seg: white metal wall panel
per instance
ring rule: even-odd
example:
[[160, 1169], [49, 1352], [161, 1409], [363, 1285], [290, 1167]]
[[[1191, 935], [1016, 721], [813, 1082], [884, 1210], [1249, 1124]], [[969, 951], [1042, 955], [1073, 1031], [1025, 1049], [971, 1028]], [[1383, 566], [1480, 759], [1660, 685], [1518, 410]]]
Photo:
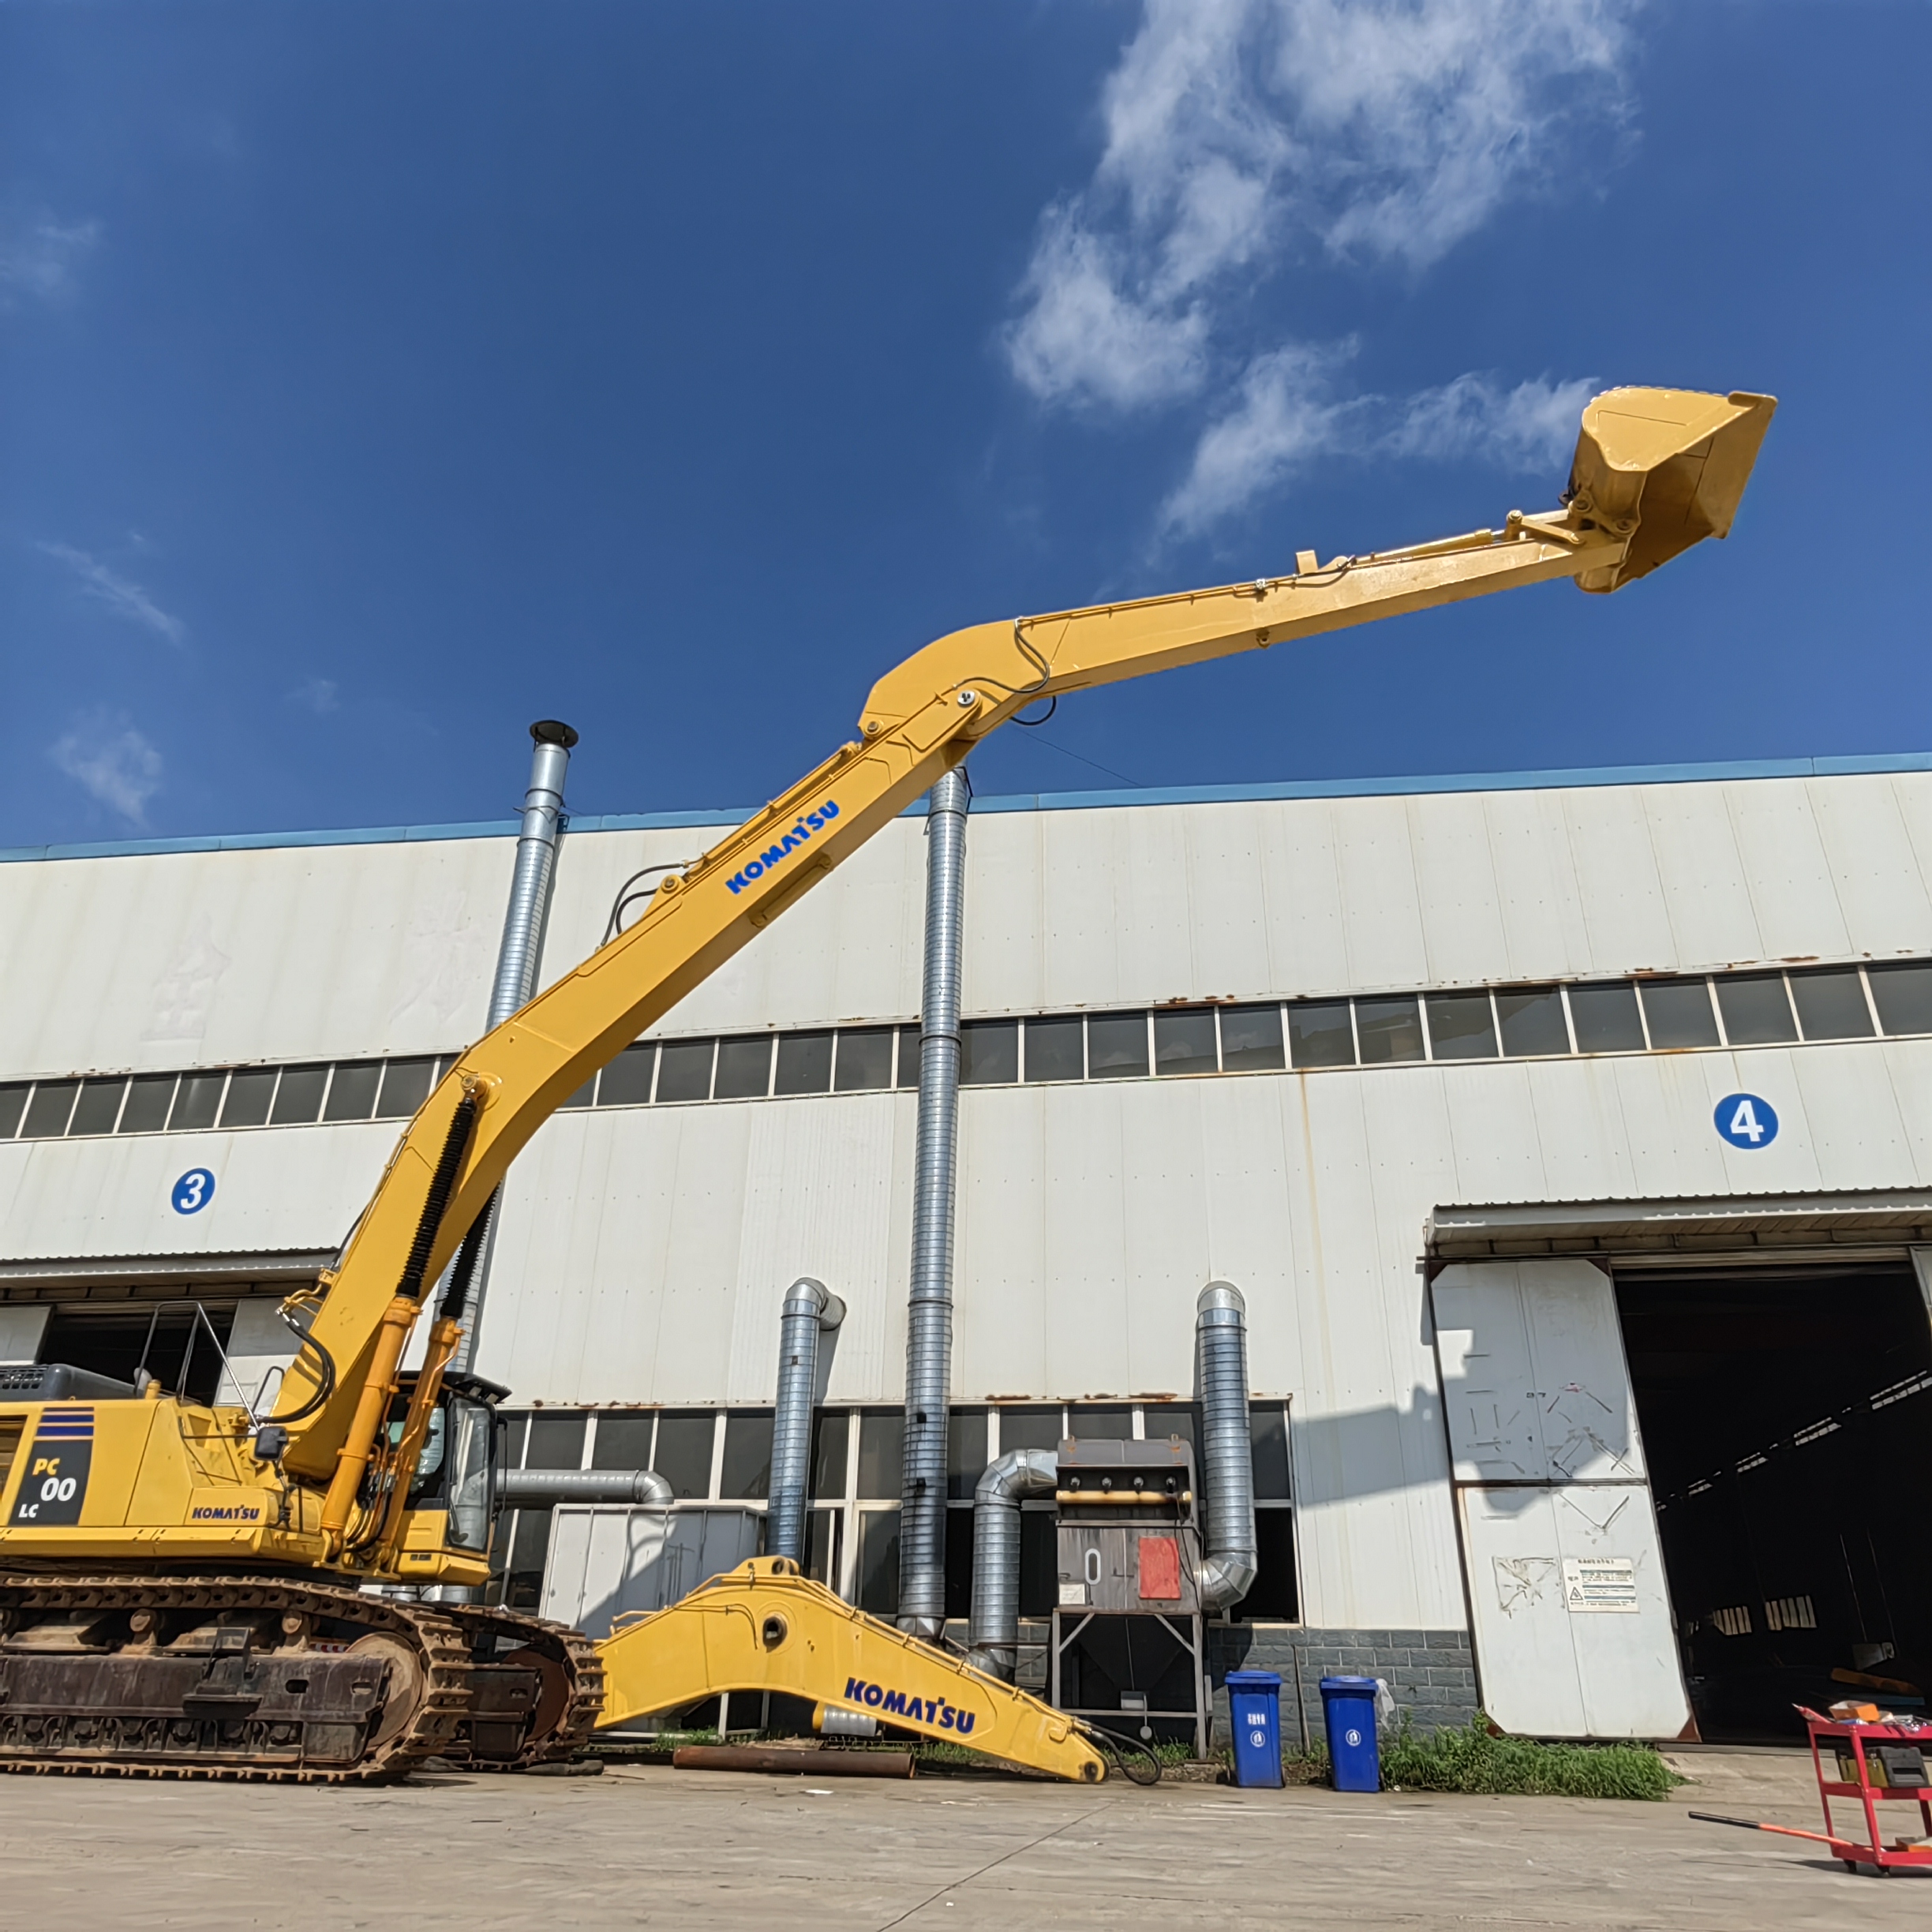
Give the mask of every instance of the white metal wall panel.
[[512, 841], [478, 840], [98, 859], [0, 866], [0, 980], [9, 990], [0, 1010], [0, 1067], [8, 1076], [101, 1069], [163, 1069], [266, 1058], [335, 1058], [424, 1050], [462, 1041], [480, 1029], [509, 874]]
[[[1485, 1711], [1507, 1733], [1542, 1737], [1676, 1739], [1690, 1717], [1676, 1657], [1673, 1622], [1657, 1536], [1645, 1488], [1621, 1485], [1544, 1488], [1467, 1487], [1456, 1492], [1470, 1563], [1474, 1635]], [[1574, 1615], [1564, 1602], [1564, 1559], [1627, 1558], [1633, 1565], [1638, 1608], [1634, 1614]]]
[[1932, 896], [1927, 890], [1921, 852], [1915, 850], [1900, 801], [1915, 789], [1911, 782], [1888, 777], [1847, 775], [1807, 787], [1833, 884], [1847, 921], [1849, 948], [1879, 959], [1894, 953], [1932, 951]]
[[[346, 1238], [399, 1137], [400, 1123], [386, 1121], [274, 1129], [0, 1144], [0, 1257], [9, 1260], [328, 1250]], [[197, 1212], [185, 1216], [174, 1211], [170, 1197], [177, 1179], [194, 1168], [208, 1168], [216, 1178], [214, 1198]]]
[[[1581, 1259], [1459, 1264], [1441, 1269], [1432, 1286], [1439, 1358], [1485, 1707], [1505, 1729], [1533, 1735], [1677, 1737], [1690, 1716], [1676, 1659], [1672, 1618], [1612, 1286], [1608, 1274]], [[1593, 1589], [1580, 1568], [1595, 1562], [1612, 1571], [1612, 1589]]]
[[[1507, 976], [1522, 979], [1587, 970], [1592, 963], [1588, 926], [1568, 841], [1562, 794], [1547, 792], [1496, 792], [1484, 799], [1492, 871], [1503, 927]], [[1482, 976], [1496, 977], [1492, 968]]]
[[1672, 964], [1707, 966], [1763, 957], [1756, 916], [1727, 807], [1726, 788], [1715, 784], [1644, 788], [1640, 796], [1672, 928]]
[[1796, 783], [1762, 782], [1726, 786], [1724, 791], [1743, 882], [1752, 904], [1756, 942], [1751, 956], [1780, 959], [1845, 956], [1852, 946], [1810, 792]]
[[1499, 976], [1498, 964], [1509, 957], [1491, 829], [1481, 794], [1467, 794], [1451, 798], [1411, 798], [1406, 803], [1417, 902], [1421, 910], [1426, 964], [1416, 983], [1437, 986], [1480, 982]]
[[1350, 985], [1365, 987], [1417, 987], [1427, 982], [1428, 961], [1406, 800], [1387, 798], [1332, 802], [1330, 812], [1335, 832]]
[[[1574, 870], [1574, 888], [1587, 933], [1586, 950], [1574, 970], [1613, 975], [1632, 969], [1668, 968], [1676, 962], [1676, 945], [1642, 787], [1613, 787], [1559, 793]], [[1533, 979], [1543, 970], [1520, 958], [1515, 964]]]
[[1445, 1409], [1455, 1476], [1465, 1482], [1636, 1481], [1646, 1475], [1612, 1286], [1607, 1275], [1586, 1260], [1556, 1260], [1531, 1265], [1509, 1262], [1462, 1264], [1443, 1270], [1433, 1285], [1433, 1304]]

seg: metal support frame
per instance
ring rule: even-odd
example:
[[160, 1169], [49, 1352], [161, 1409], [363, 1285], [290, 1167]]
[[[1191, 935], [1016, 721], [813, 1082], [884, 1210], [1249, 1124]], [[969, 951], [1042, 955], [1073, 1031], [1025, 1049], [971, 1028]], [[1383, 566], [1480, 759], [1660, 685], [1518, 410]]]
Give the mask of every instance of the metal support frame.
[[[1211, 1722], [1204, 1646], [1205, 1620], [1198, 1612], [1183, 1619], [1159, 1612], [1129, 1612], [1158, 1622], [1180, 1643], [1192, 1661], [1195, 1700], [1190, 1710], [1156, 1709], [1150, 1706], [1144, 1713], [1148, 1719], [1187, 1720], [1193, 1724], [1196, 1758], [1204, 1759], [1208, 1755]], [[1123, 1716], [1121, 1710], [1065, 1705], [1061, 1694], [1062, 1657], [1089, 1624], [1115, 1613], [1088, 1611], [1079, 1613], [1069, 1628], [1065, 1613], [1056, 1608], [1052, 1612], [1047, 1702], [1070, 1714], [1095, 1720], [1105, 1728], [1110, 1720], [1118, 1725]]]

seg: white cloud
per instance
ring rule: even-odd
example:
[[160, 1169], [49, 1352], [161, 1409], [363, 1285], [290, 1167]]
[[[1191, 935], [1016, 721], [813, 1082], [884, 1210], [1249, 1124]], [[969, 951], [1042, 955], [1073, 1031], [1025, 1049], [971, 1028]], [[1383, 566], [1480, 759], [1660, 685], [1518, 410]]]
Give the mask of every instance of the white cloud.
[[339, 687], [334, 680], [317, 676], [306, 680], [288, 693], [290, 701], [303, 706], [319, 716], [334, 712], [339, 708]]
[[1234, 406], [1210, 425], [1200, 440], [1189, 474], [1163, 507], [1163, 526], [1191, 535], [1245, 504], [1297, 464], [1334, 447], [1345, 421], [1363, 410], [1361, 399], [1339, 403], [1328, 399], [1327, 371], [1337, 359], [1335, 354], [1296, 346], [1254, 358], [1244, 374]]
[[1386, 265], [1422, 273], [1515, 199], [1576, 178], [1570, 162], [1582, 138], [1595, 137], [1598, 167], [1628, 111], [1622, 76], [1630, 20], [1642, 0], [1145, 0], [1141, 22], [1103, 88], [1103, 152], [1090, 182], [1046, 210], [1005, 346], [1015, 378], [1040, 401], [1128, 413], [1204, 395], [1211, 410], [1186, 477], [1163, 507], [1164, 526], [1192, 532], [1240, 507], [1301, 460], [1332, 447], [1346, 420], [1350, 449], [1538, 467], [1571, 440], [1585, 385], [1544, 379], [1509, 388], [1476, 373], [1402, 401], [1335, 395], [1332, 372], [1348, 346], [1254, 348], [1240, 341], [1252, 290], [1296, 264]]
[[172, 642], [179, 644], [185, 636], [185, 625], [159, 606], [146, 590], [85, 552], [66, 544], [42, 543], [39, 549], [73, 571], [85, 593], [124, 619], [153, 631]]
[[1597, 385], [1589, 378], [1555, 384], [1544, 378], [1524, 381], [1507, 391], [1488, 376], [1470, 373], [1437, 389], [1423, 391], [1406, 400], [1402, 419], [1386, 437], [1385, 446], [1395, 453], [1440, 459], [1477, 458], [1513, 470], [1526, 471], [1558, 464], [1568, 458], [1574, 447], [1582, 410]]
[[93, 798], [137, 826], [144, 826], [146, 802], [161, 788], [163, 761], [155, 745], [124, 718], [98, 713], [82, 721], [54, 745], [49, 755], [58, 768], [81, 784]]
[[64, 224], [44, 211], [0, 215], [0, 309], [16, 308], [24, 298], [54, 303], [73, 293], [76, 268], [97, 243], [102, 229], [97, 220]]
[[1425, 269], [1481, 226], [1510, 194], [1541, 186], [1569, 133], [1584, 124], [1615, 125], [1625, 110], [1619, 71], [1631, 0], [1148, 0], [1141, 25], [1103, 88], [1104, 152], [1091, 183], [1046, 211], [1005, 345], [1016, 377], [1039, 399], [1134, 408], [1193, 393], [1208, 376], [1211, 336], [1256, 280], [1303, 248]]
[[1474, 372], [1402, 399], [1367, 394], [1335, 399], [1331, 374], [1341, 358], [1336, 352], [1300, 346], [1256, 357], [1249, 363], [1234, 402], [1202, 432], [1188, 475], [1162, 507], [1163, 528], [1192, 535], [1252, 502], [1301, 462], [1320, 455], [1385, 455], [1421, 460], [1477, 462], [1515, 473], [1559, 472], [1574, 448], [1582, 407], [1597, 386], [1588, 378], [1560, 384], [1538, 378], [1506, 390], [1489, 376]]

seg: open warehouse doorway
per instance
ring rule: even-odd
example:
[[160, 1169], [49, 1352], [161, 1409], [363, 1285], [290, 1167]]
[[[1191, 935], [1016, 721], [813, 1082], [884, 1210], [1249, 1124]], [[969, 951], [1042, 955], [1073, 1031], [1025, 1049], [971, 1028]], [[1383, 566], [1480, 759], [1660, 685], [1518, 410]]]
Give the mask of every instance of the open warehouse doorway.
[[1708, 1742], [1797, 1741], [1804, 1733], [1793, 1707], [1859, 1696], [1891, 1708], [1919, 1709], [1932, 1683], [1932, 1559], [1922, 1524], [1926, 1432], [1932, 1422], [1932, 1327], [1911, 1263], [1848, 1259], [1840, 1264], [1616, 1268], [1615, 1289], [1687, 1688], [1700, 1732]]

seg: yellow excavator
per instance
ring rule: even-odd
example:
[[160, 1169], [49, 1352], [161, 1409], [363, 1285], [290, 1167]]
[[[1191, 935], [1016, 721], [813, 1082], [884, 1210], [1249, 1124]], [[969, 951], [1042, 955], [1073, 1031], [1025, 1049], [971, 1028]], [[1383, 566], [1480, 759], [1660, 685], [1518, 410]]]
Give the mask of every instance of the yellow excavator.
[[[882, 1723], [1077, 1780], [1104, 1776], [1106, 1741], [1054, 1707], [860, 1612], [778, 1558], [758, 1558], [595, 1645], [575, 1631], [476, 1601], [489, 1579], [496, 1387], [451, 1370], [488, 1205], [517, 1153], [559, 1105], [1007, 720], [1054, 696], [1558, 578], [1610, 593], [1731, 525], [1775, 406], [1768, 396], [1623, 388], [1589, 403], [1562, 506], [1456, 537], [1359, 556], [1298, 553], [1292, 575], [963, 628], [919, 650], [872, 687], [856, 739], [655, 892], [646, 914], [460, 1056], [408, 1126], [335, 1266], [283, 1305], [299, 1346], [267, 1417], [169, 1391], [151, 1376], [137, 1389], [46, 1365], [27, 1400], [0, 1393], [0, 1766], [9, 1769], [330, 1781], [393, 1780], [429, 1757], [511, 1768], [571, 1755], [594, 1730], [728, 1692], [780, 1690], [811, 1701], [822, 1732], [860, 1735]], [[421, 1367], [403, 1370], [404, 1348], [440, 1280]]]

